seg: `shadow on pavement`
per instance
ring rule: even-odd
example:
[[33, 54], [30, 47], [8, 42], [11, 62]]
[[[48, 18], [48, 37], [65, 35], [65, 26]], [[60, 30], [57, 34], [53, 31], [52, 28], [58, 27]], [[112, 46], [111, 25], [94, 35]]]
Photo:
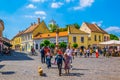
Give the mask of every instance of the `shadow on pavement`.
[[6, 65], [0, 65], [0, 69], [5, 66]]
[[80, 77], [80, 76], [85, 74], [82, 73], [71, 73], [67, 74], [63, 74], [63, 76], [75, 76]]
[[0, 72], [2, 75], [10, 75], [16, 73], [12, 71], [8, 71], [6, 72]]
[[25, 53], [21, 52], [11, 52], [13, 53], [9, 56], [5, 55], [4, 56], [0, 56], [0, 61], [13, 60], [13, 61], [20, 60], [35, 60], [29, 56]]
[[42, 77], [47, 77], [46, 73], [44, 73], [43, 72]]
[[90, 70], [88, 69], [82, 69], [74, 68], [71, 70]]

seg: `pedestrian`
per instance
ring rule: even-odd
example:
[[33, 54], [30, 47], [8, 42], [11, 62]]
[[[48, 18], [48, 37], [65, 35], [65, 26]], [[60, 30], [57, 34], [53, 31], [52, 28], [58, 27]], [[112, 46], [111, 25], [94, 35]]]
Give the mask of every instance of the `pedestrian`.
[[71, 68], [72, 69], [73, 68], [72, 63], [72, 59], [74, 59], [74, 51], [72, 47], [71, 50], [69, 46], [65, 52], [65, 54], [66, 52], [68, 56], [70, 56]]
[[57, 64], [59, 72], [59, 76], [61, 76], [62, 71], [62, 67], [63, 61], [62, 63], [63, 59], [65, 62], [63, 55], [63, 53], [60, 48], [59, 50], [58, 48], [57, 53], [57, 54], [55, 58], [55, 61]]
[[77, 49], [75, 49], [74, 51], [76, 58], [77, 56]]
[[69, 57], [66, 53], [64, 54], [65, 64], [64, 62], [65, 66], [64, 64], [65, 73], [68, 74], [69, 73], [70, 65], [70, 55]]
[[99, 56], [98, 49], [96, 49], [96, 58], [100, 57]]
[[87, 55], [86, 57], [87, 52], [85, 47], [84, 50], [84, 56], [86, 59]]
[[92, 56], [93, 51], [91, 47], [90, 49], [90, 55], [92, 58]]
[[45, 54], [44, 47], [42, 47], [41, 51], [40, 49], [41, 59], [41, 63], [45, 63]]
[[80, 51], [80, 58], [83, 54], [83, 52], [81, 48]]
[[49, 49], [46, 54], [46, 60], [47, 68], [50, 68], [51, 66], [51, 54]]
[[35, 55], [35, 50], [33, 46], [31, 49], [32, 55]]
[[89, 57], [90, 53], [89, 47], [86, 51], [87, 53], [87, 57]]

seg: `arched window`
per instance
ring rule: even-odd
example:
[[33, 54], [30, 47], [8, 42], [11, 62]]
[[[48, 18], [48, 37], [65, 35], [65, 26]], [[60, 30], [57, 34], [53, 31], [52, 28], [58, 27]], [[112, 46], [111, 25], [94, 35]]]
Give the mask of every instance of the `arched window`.
[[36, 44], [36, 49], [38, 49], [38, 44]]

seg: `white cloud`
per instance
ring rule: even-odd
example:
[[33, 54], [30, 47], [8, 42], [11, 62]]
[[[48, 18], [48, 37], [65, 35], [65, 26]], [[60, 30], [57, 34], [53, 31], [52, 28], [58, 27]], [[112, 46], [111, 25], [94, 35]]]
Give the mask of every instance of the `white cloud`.
[[120, 34], [120, 27], [116, 26], [111, 26], [107, 28], [106, 27], [105, 31], [110, 32], [119, 32]]
[[35, 11], [35, 14], [40, 15], [46, 15], [46, 12], [44, 11]]
[[74, 7], [74, 10], [78, 10], [81, 9], [92, 6], [92, 5], [94, 2], [94, 0], [79, 0], [79, 6]]
[[26, 15], [23, 17], [28, 18], [36, 18], [40, 17], [42, 19], [46, 19], [46, 12], [44, 11], [35, 11], [33, 15]]
[[72, 0], [66, 0], [67, 4], [68, 3]]
[[25, 7], [27, 8], [35, 8], [37, 7], [32, 4], [30, 4]]
[[30, 0], [33, 2], [45, 2], [47, 0]]
[[99, 26], [102, 26], [103, 21], [102, 20], [97, 22], [94, 21], [91, 23], [96, 24]]
[[61, 2], [53, 2], [51, 5], [52, 8], [59, 8], [64, 4]]
[[28, 18], [38, 18], [38, 17], [42, 19], [46, 19], [46, 16], [37, 15], [39, 16], [35, 15], [26, 15], [23, 17]]

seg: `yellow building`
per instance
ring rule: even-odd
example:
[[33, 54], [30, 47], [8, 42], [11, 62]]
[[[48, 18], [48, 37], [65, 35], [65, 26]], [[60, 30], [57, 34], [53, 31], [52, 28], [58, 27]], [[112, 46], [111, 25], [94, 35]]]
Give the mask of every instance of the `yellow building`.
[[[59, 32], [58, 36], [59, 34], [58, 42], [64, 42], [69, 45], [71, 46], [74, 44], [72, 43], [77, 43], [79, 47], [83, 47], [81, 46], [87, 47], [88, 41], [88, 33], [85, 32], [75, 28], [74, 26], [69, 26], [67, 31]], [[38, 49], [39, 51], [40, 47], [40, 43], [45, 39], [51, 40], [49, 41], [56, 44], [56, 32], [53, 32], [51, 33], [38, 34], [35, 38], [34, 36], [34, 41], [35, 45], [34, 46], [36, 50]]]
[[85, 32], [74, 27], [75, 26], [71, 26], [69, 27], [68, 28], [69, 35], [68, 36], [68, 41], [71, 47], [73, 44], [73, 43], [77, 43], [78, 45], [78, 47], [86, 47], [87, 49], [88, 45], [88, 33]]
[[41, 21], [40, 23], [40, 18], [38, 18], [38, 23], [31, 24], [31, 26], [26, 29], [21, 35], [22, 42], [21, 40], [22, 51], [26, 51], [30, 52], [32, 47], [34, 46], [33, 39], [33, 37], [37, 35], [39, 33], [48, 33], [49, 31], [44, 21]]
[[111, 39], [110, 38], [109, 34], [102, 29], [98, 26], [95, 24], [87, 23], [85, 22], [81, 25], [80, 30], [81, 30], [89, 34], [88, 39], [88, 45], [95, 46], [96, 46], [100, 43], [99, 42], [107, 41]]
[[16, 50], [21, 51], [21, 37], [20, 36], [23, 32], [24, 31], [20, 32], [14, 37], [13, 38], [11, 41], [12, 47], [12, 49]]

